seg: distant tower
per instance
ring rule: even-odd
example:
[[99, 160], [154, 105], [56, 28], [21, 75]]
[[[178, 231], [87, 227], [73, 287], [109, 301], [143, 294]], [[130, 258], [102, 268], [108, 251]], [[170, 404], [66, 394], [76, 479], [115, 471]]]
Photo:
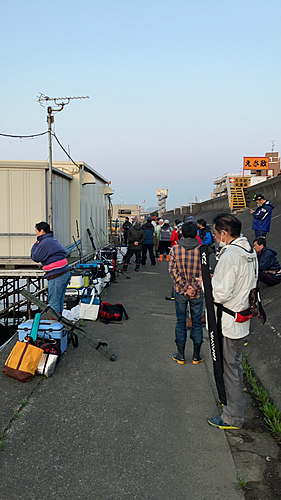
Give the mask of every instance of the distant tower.
[[168, 190], [167, 188], [165, 189], [157, 189], [158, 207], [158, 216], [161, 217], [165, 211], [166, 209], [166, 199], [168, 196]]

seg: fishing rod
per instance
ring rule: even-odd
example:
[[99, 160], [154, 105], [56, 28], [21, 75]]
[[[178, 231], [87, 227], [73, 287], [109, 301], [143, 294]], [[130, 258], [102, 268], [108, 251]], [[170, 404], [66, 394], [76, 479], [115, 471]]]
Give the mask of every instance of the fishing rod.
[[101, 243], [97, 230], [96, 230], [91, 216], [90, 215], [90, 219], [92, 226], [94, 232], [95, 232], [97, 240], [97, 242], [100, 248], [102, 246]]
[[76, 241], [74, 236], [72, 236], [73, 239], [78, 251], [79, 259], [80, 263], [82, 262], [82, 258], [81, 249], [79, 247], [78, 243]]
[[93, 248], [95, 253], [98, 255], [99, 260], [102, 260], [96, 245], [92, 234], [89, 228], [87, 228], [87, 232], [91, 242]]

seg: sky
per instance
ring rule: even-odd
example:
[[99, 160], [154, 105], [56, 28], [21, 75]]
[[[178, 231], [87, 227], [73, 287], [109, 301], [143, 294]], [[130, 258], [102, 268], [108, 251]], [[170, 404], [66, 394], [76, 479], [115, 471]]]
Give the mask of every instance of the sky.
[[[113, 203], [136, 204], [147, 207], [157, 206], [156, 188], [168, 188], [167, 209], [192, 201], [208, 199], [213, 188], [214, 179], [227, 172], [240, 172], [244, 156], [264, 156], [275, 140], [275, 150], [280, 151], [280, 94], [281, 82], [280, 53], [281, 32], [280, 28], [281, 0], [84, 0], [68, 2], [61, 0], [42, 2], [38, 0], [10, 0], [1, 6], [1, 94], [0, 133], [15, 135], [37, 134], [47, 130], [46, 110], [37, 103], [40, 93], [52, 97], [89, 96], [89, 99], [73, 100], [55, 115], [54, 130], [61, 143], [75, 161], [85, 161], [110, 182], [114, 192]], [[48, 160], [48, 139], [45, 135], [35, 139], [14, 139], [0, 136], [0, 160]], [[67, 160], [66, 156], [54, 140], [53, 145], [53, 161]]]

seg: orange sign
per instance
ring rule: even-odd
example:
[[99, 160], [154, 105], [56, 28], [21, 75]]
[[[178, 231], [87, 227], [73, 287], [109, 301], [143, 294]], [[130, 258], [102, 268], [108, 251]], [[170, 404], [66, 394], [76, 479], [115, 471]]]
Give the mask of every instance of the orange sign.
[[244, 170], [268, 170], [269, 166], [269, 158], [267, 157], [244, 157]]

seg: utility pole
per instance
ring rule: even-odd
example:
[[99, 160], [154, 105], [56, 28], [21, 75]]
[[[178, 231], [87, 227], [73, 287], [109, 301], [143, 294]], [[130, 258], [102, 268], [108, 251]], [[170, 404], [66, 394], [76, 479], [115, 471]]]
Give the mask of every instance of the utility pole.
[[48, 222], [50, 226], [51, 232], [53, 229], [53, 212], [52, 189], [52, 123], [54, 122], [54, 118], [53, 113], [62, 111], [65, 105], [69, 104], [70, 100], [77, 99], [86, 99], [90, 96], [72, 97], [65, 97], [51, 98], [41, 93], [40, 94], [38, 100], [39, 104], [44, 107], [44, 103], [48, 103], [50, 101], [54, 102], [55, 107], [48, 106], [47, 109], [48, 136], [49, 148], [49, 157], [48, 180]]

